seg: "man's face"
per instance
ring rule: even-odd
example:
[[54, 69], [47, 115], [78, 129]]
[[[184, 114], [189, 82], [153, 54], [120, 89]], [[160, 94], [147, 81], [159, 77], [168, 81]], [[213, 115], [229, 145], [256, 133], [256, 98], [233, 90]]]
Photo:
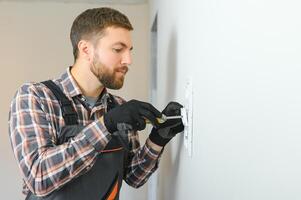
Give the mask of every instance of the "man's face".
[[126, 74], [128, 70], [128, 65], [130, 65], [132, 61], [131, 54], [132, 47], [131, 34], [129, 30], [123, 28], [109, 27], [105, 29], [105, 35], [99, 40], [95, 46], [94, 51], [94, 55], [90, 69], [92, 73], [96, 76], [103, 86], [112, 89], [120, 89], [123, 85], [124, 79]]

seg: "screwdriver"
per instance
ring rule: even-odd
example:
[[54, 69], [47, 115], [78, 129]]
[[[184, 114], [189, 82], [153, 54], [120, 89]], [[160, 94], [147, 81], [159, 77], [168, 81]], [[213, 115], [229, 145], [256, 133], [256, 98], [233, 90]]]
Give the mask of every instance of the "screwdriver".
[[[183, 117], [181, 116], [167, 116], [163, 114], [162, 113], [162, 117], [160, 118], [156, 118], [158, 122], [159, 123], [163, 123], [167, 121], [167, 120], [174, 119], [180, 119]], [[147, 119], [145, 119], [145, 120], [147, 124], [152, 123]]]

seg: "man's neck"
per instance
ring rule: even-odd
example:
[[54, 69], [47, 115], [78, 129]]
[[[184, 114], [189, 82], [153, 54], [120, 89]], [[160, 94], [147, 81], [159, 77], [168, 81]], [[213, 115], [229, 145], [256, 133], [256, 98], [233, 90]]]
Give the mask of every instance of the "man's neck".
[[89, 66], [85, 66], [81, 65], [80, 67], [80, 63], [75, 63], [71, 69], [71, 73], [73, 77], [77, 83], [82, 92], [84, 96], [93, 97], [97, 97], [100, 95], [104, 88], [103, 86], [95, 76], [89, 69]]

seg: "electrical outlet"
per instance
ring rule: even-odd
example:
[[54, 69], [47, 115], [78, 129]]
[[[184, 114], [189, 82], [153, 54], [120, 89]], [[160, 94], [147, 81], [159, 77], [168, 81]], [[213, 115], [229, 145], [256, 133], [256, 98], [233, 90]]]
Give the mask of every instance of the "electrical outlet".
[[189, 79], [186, 84], [185, 89], [185, 100], [184, 107], [182, 110], [183, 121], [184, 127], [184, 145], [188, 152], [188, 154], [191, 158], [192, 157], [193, 139], [193, 87], [191, 79]]

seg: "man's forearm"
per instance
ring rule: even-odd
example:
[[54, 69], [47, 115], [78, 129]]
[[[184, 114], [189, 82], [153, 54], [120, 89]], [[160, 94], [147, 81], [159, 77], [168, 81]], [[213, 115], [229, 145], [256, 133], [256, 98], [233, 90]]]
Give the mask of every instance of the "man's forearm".
[[158, 145], [154, 143], [149, 139], [146, 140], [148, 141], [146, 141], [151, 148], [158, 152], [162, 152], [160, 151], [164, 148], [163, 147]]

